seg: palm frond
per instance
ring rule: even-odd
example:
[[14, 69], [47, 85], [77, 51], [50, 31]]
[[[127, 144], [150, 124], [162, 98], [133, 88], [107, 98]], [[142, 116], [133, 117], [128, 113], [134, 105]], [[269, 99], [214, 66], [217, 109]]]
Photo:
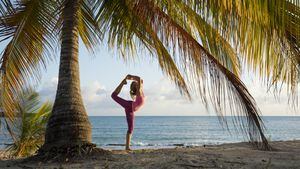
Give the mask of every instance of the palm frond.
[[[180, 64], [188, 65], [189, 72], [186, 76], [189, 81], [195, 81], [192, 86], [195, 90], [197, 87], [200, 95], [206, 104], [207, 93], [211, 99], [210, 100], [219, 116], [223, 117], [226, 113], [226, 104], [228, 104], [228, 108], [232, 115], [234, 115], [239, 123], [237, 126], [241, 128], [253, 143], [257, 143], [262, 148], [269, 149], [268, 143], [263, 133], [263, 123], [259, 116], [260, 113], [254, 100], [244, 85], [233, 73], [229, 71], [203, 47], [185, 30], [165, 13], [160, 8], [150, 1], [138, 1], [132, 5], [136, 13], [142, 18], [149, 21], [155, 31], [161, 35], [162, 42], [166, 45], [172, 43], [177, 45], [177, 49], [181, 55], [181, 60]], [[194, 74], [192, 79], [190, 78], [190, 74]]]
[[239, 57], [236, 51], [232, 47], [230, 43], [224, 38], [220, 32], [204, 20], [201, 15], [195, 12], [191, 7], [186, 4], [181, 0], [174, 0], [172, 1], [158, 1], [162, 3], [157, 3], [158, 6], [165, 11], [167, 15], [171, 18], [186, 31], [202, 44], [202, 46], [206, 49], [223, 65], [238, 76], [239, 76], [240, 72], [240, 64]]
[[[231, 113], [237, 117], [238, 126], [248, 135], [250, 140], [262, 148], [269, 149], [268, 143], [263, 133], [264, 129], [262, 121], [259, 116], [259, 111], [254, 100], [244, 85], [235, 74], [227, 70], [226, 66], [231, 67], [220, 59], [213, 57], [208, 51], [210, 47], [205, 48], [196, 40], [197, 36], [193, 34], [193, 29], [203, 33], [203, 28], [197, 30], [197, 26], [201, 27], [196, 21], [200, 16], [193, 13], [193, 26], [186, 25], [182, 19], [172, 19], [176, 17], [180, 18], [185, 15], [168, 15], [163, 7], [162, 2], [150, 1], [146, 0], [140, 1], [113, 1], [105, 0], [101, 5], [99, 15], [100, 21], [100, 25], [103, 25], [103, 29], [108, 35], [108, 40], [112, 45], [116, 43], [118, 49], [122, 51], [129, 51], [130, 55], [134, 50], [137, 39], [147, 45], [154, 44], [155, 52], [159, 56], [162, 50], [166, 53], [172, 53], [173, 55], [168, 54], [179, 69], [174, 70], [184, 75], [184, 79], [188, 90], [197, 91], [198, 95], [207, 106], [210, 100], [219, 116], [221, 121], [225, 121], [225, 113], [229, 108]], [[158, 62], [162, 68], [161, 62], [169, 64], [169, 60], [164, 58]], [[209, 32], [217, 35], [219, 34], [210, 27], [210, 31], [205, 31], [206, 35]], [[223, 38], [221, 43], [230, 46]], [[187, 10], [186, 7], [181, 4], [181, 10]], [[136, 30], [140, 26], [144, 32], [140, 32]], [[227, 59], [237, 63], [228, 55]], [[125, 55], [124, 60], [131, 58]], [[213, 52], [215, 47], [211, 47]], [[236, 59], [236, 56], [230, 55]], [[206, 24], [207, 28], [210, 25]]]
[[[112, 1], [106, 0], [102, 4], [98, 4], [99, 12], [97, 16], [99, 24], [102, 28], [103, 32], [110, 32], [107, 36], [108, 41], [111, 47], [116, 45], [121, 52], [121, 54], [125, 60], [131, 59], [131, 57], [127, 57], [135, 52], [138, 47], [147, 49], [150, 53], [152, 57], [156, 57], [162, 70], [175, 84], [178, 88], [180, 92], [190, 98], [190, 95], [188, 91], [188, 88], [180, 72], [177, 67], [174, 59], [170, 56], [169, 52], [161, 42], [155, 32], [151, 28], [146, 21], [142, 20], [137, 17], [135, 13], [130, 12], [130, 9], [128, 9], [124, 1]], [[126, 53], [126, 49], [130, 51], [127, 55]]]
[[54, 1], [48, 0], [27, 0], [25, 1], [16, 1], [15, 4], [5, 3], [10, 1], [2, 1], [1, 6], [0, 35], [1, 41], [5, 41], [7, 45], [1, 56], [1, 98], [5, 116], [9, 121], [13, 121], [16, 114], [16, 105], [14, 102], [14, 96], [18, 93], [16, 92], [27, 86], [32, 81], [38, 80], [40, 68], [46, 64], [47, 60], [51, 59], [51, 52], [54, 48], [52, 46], [57, 39], [53, 36], [55, 21], [53, 14], [54, 9], [52, 5]]
[[270, 1], [272, 0], [239, 0], [235, 1], [231, 0], [211, 1], [195, 1], [185, 0], [186, 4], [188, 5], [214, 26], [215, 29], [224, 32], [224, 36], [227, 41], [232, 41], [234, 46], [237, 46], [243, 62], [250, 69], [256, 71], [259, 76], [270, 86], [274, 86], [276, 90], [283, 83], [287, 84], [289, 93], [293, 96], [297, 95], [297, 90], [300, 79], [300, 71], [299, 60], [300, 56], [299, 52], [300, 32], [300, 1], [286, 0]]
[[17, 157], [25, 157], [31, 155], [43, 144], [44, 140], [44, 136], [46, 124], [49, 118], [51, 112], [52, 106], [49, 102], [41, 103], [39, 99], [39, 95], [31, 89], [29, 88], [18, 93], [15, 101], [17, 106], [17, 113], [19, 118], [15, 124], [13, 129], [16, 134], [15, 138], [13, 141], [13, 143], [6, 148], [6, 151], [9, 152], [10, 156]]
[[[156, 33], [151, 28], [148, 24], [148, 23], [142, 20], [140, 20], [140, 21], [142, 28], [143, 29], [139, 30], [134, 31], [134, 32], [139, 39], [143, 42], [145, 46], [152, 47], [151, 50], [149, 47], [149, 50], [155, 52], [157, 55], [159, 64], [163, 72], [167, 74], [171, 81], [173, 81], [178, 88], [181, 94], [186, 95], [191, 100], [191, 96], [189, 92], [188, 87], [177, 66], [174, 60], [158, 37]], [[148, 38], [144, 35], [146, 31], [149, 37]], [[137, 18], [140, 18], [135, 14], [134, 16]]]
[[94, 5], [95, 7], [95, 2], [88, 0], [82, 0], [80, 3], [81, 9], [80, 7], [79, 14], [79, 27], [78, 25], [79, 34], [83, 42], [87, 48], [88, 49], [91, 51], [98, 45], [102, 39], [102, 33], [99, 28], [99, 26], [96, 19]]

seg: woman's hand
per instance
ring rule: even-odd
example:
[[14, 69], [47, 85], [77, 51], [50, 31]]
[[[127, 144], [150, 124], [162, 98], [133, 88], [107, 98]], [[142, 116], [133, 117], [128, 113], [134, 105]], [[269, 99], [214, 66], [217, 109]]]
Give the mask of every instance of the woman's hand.
[[142, 79], [138, 76], [128, 74], [125, 79], [129, 80], [133, 80], [138, 82]]
[[142, 90], [143, 85], [142, 87], [143, 83], [143, 80], [138, 76], [128, 74], [125, 79], [130, 80], [136, 81], [138, 84], [138, 95], [141, 91], [142, 93], [143, 88]]
[[130, 80], [132, 80], [132, 75], [128, 74], [125, 78], [125, 79]]

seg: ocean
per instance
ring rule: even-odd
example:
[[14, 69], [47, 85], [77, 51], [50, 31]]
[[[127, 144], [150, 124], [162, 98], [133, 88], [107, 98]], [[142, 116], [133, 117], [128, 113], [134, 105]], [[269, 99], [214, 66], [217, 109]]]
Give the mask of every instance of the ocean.
[[[132, 139], [132, 147], [136, 149], [143, 148], [160, 148], [180, 146], [191, 146], [212, 145], [225, 143], [242, 142], [247, 140], [242, 134], [237, 132], [231, 122], [231, 117], [226, 117], [229, 119], [228, 128], [230, 129], [230, 133], [220, 124], [217, 117], [213, 116], [197, 116], [193, 117], [189, 116], [137, 116], [135, 119], [135, 126]], [[99, 117], [90, 117], [93, 128], [93, 142], [99, 146], [110, 149], [124, 149], [125, 136], [127, 129], [127, 125], [125, 117], [118, 116], [118, 117]], [[267, 116], [263, 117], [267, 129], [266, 134], [267, 139], [272, 141], [291, 140], [300, 140], [300, 117], [275, 117]]]
[[[230, 132], [223, 128], [220, 124], [217, 117], [213, 116], [171, 116], [135, 116], [135, 126], [132, 138], [132, 148], [136, 149], [145, 148], [165, 148], [179, 146], [191, 146], [212, 145], [226, 143], [240, 142], [247, 141], [245, 137], [235, 131], [229, 116], [229, 121], [228, 125]], [[125, 137], [127, 129], [127, 125], [125, 116], [90, 116], [90, 120], [92, 125], [92, 137], [93, 143], [97, 144], [97, 146], [108, 149], [124, 149]], [[287, 117], [275, 116], [277, 117], [269, 116], [263, 117], [267, 129], [266, 134], [267, 139], [273, 141], [296, 140], [300, 140], [300, 116]], [[9, 143], [9, 139], [0, 134], [0, 147], [3, 148], [5, 144]]]

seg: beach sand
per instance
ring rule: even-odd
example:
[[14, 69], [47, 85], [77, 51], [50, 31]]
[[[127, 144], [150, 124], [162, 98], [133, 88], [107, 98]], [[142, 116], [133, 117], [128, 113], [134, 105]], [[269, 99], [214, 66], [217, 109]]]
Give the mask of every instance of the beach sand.
[[0, 168], [27, 168], [50, 168], [55, 169], [66, 168], [75, 169], [79, 168], [112, 169], [124, 168], [129, 169], [137, 169], [141, 168], [150, 169], [162, 169], [209, 168], [242, 168], [269, 169], [273, 168], [278, 169], [293, 169], [300, 168], [300, 140], [295, 141], [283, 141], [273, 142], [270, 144], [278, 150], [276, 151], [262, 151], [256, 150], [247, 143], [235, 143], [212, 146], [192, 147], [180, 147], [169, 149], [150, 149], [136, 150], [128, 153], [128, 152], [121, 150], [113, 150], [104, 156], [103, 153], [96, 153], [84, 158], [61, 163], [53, 162], [26, 162], [22, 159], [12, 160], [6, 160], [4, 159], [0, 161]]

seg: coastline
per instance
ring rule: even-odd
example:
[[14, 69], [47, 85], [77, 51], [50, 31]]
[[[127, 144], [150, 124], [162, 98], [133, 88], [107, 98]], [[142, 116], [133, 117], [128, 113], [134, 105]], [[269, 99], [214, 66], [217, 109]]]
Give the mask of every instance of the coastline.
[[8, 160], [0, 160], [0, 168], [70, 168], [74, 169], [78, 168], [150, 168], [173, 168], [177, 169], [186, 168], [257, 168], [255, 169], [265, 168], [286, 169], [284, 168], [295, 169], [300, 168], [300, 140], [295, 140], [291, 141], [275, 141], [270, 143], [277, 151], [263, 151], [255, 150], [252, 146], [247, 143], [233, 143], [218, 145], [211, 145], [192, 147], [181, 147], [158, 149], [143, 149], [135, 150], [131, 152], [127, 152], [123, 150], [109, 150], [109, 155], [101, 153], [96, 153], [84, 158], [62, 163], [53, 163], [49, 162], [45, 163], [37, 162], [26, 162], [22, 159]]

